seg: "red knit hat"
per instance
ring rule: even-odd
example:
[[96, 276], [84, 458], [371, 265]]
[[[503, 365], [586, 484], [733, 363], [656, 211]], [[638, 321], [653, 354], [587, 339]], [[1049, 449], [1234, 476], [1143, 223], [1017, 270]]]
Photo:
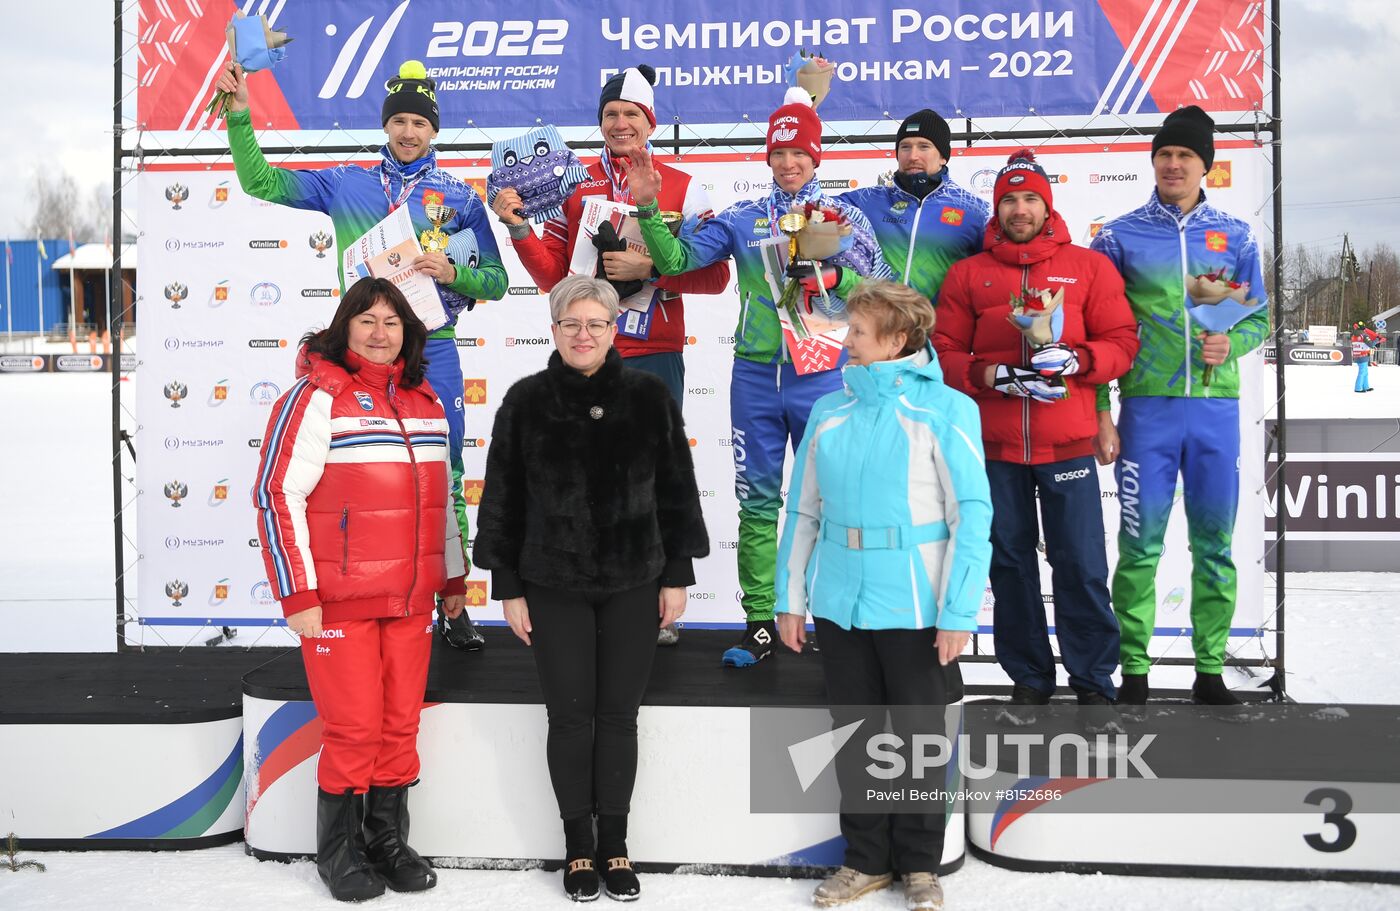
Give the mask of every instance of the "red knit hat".
[[1008, 159], [1007, 165], [999, 172], [994, 185], [994, 209], [999, 206], [1001, 199], [1009, 192], [1026, 190], [1037, 193], [1043, 200], [1048, 210], [1053, 210], [1054, 206], [1050, 182], [1044, 170], [1037, 162], [1033, 151], [1028, 148], [1022, 148], [1013, 153]]
[[786, 148], [800, 149], [812, 156], [814, 166], [820, 165], [822, 152], [821, 139], [822, 128], [820, 120], [812, 106], [810, 93], [798, 87], [793, 87], [787, 90], [783, 105], [770, 115], [766, 141], [767, 145], [766, 154], [770, 156], [776, 150]]

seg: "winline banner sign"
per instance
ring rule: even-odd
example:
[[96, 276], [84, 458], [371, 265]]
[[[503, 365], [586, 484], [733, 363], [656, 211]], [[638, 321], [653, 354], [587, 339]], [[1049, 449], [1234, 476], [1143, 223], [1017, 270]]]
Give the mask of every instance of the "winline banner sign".
[[795, 0], [764, 13], [746, 0], [710, 0], [704, 4], [629, 0], [598, 6], [563, 0], [479, 0], [469, 6], [440, 0], [304, 0], [273, 4], [140, 0], [138, 119], [148, 130], [192, 130], [214, 125], [205, 109], [226, 56], [225, 29], [235, 9], [266, 14], [271, 25], [295, 39], [284, 62], [249, 79], [256, 122], [278, 129], [378, 129], [385, 83], [406, 59], [421, 60], [436, 83], [442, 128], [518, 126], [537, 119], [563, 126], [596, 125], [600, 85], [621, 68], [646, 63], [657, 69], [656, 113], [661, 123], [730, 123], [744, 115], [760, 123], [779, 104], [798, 50], [818, 51], [832, 62], [833, 90], [821, 108], [827, 120], [880, 120], [926, 103], [949, 117], [1158, 113], [1191, 103], [1218, 112], [1257, 110], [1263, 98], [1264, 4], [1251, 0], [1179, 3], [1156, 0], [951, 0], [937, 4], [870, 4], [855, 0]]

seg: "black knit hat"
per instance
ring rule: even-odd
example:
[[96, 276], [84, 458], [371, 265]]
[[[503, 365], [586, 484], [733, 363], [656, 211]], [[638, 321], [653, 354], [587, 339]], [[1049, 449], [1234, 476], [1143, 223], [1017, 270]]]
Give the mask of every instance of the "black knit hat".
[[427, 77], [426, 70], [422, 62], [411, 60], [401, 65], [398, 75], [386, 81], [387, 94], [382, 105], [382, 125], [386, 125], [391, 116], [402, 113], [421, 116], [429, 121], [434, 131], [440, 130], [439, 112], [435, 94], [435, 81]]
[[944, 118], [934, 111], [926, 108], [909, 115], [901, 124], [896, 133], [896, 152], [903, 138], [911, 136], [922, 137], [932, 142], [945, 160], [951, 158], [951, 133], [949, 125]]
[[656, 80], [655, 70], [650, 66], [643, 64], [619, 72], [606, 82], [601, 93], [598, 110], [598, 120], [601, 124], [604, 107], [611, 101], [624, 101], [636, 104], [643, 109], [652, 125], [656, 125], [653, 88]]
[[1201, 158], [1207, 170], [1212, 167], [1214, 158], [1214, 120], [1198, 106], [1192, 105], [1172, 111], [1165, 119], [1161, 128], [1153, 138], [1152, 151], [1154, 158], [1157, 151], [1164, 146], [1178, 146], [1190, 149]]

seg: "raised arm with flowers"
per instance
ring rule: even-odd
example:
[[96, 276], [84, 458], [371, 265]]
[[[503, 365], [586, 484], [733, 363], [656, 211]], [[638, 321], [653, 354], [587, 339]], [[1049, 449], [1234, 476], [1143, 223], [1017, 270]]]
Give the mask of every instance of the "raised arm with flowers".
[[814, 401], [841, 386], [842, 349], [831, 344], [798, 365], [786, 340], [778, 308], [781, 287], [774, 287], [770, 244], [784, 241], [778, 222], [795, 207], [805, 213], [807, 204], [839, 214], [850, 225], [849, 243], [803, 278], [803, 289], [818, 296], [824, 291], [834, 313], [844, 312], [844, 300], [863, 276], [890, 277], [867, 217], [854, 206], [824, 194], [815, 172], [821, 163], [821, 124], [811, 105], [811, 93], [795, 88], [769, 118], [766, 152], [774, 184], [762, 196], [737, 203], [710, 219], [686, 226], [674, 237], [660, 218], [656, 201], [661, 176], [645, 149], [632, 156], [627, 177], [639, 213], [641, 232], [657, 270], [664, 275], [678, 274], [733, 258], [738, 276], [740, 310], [736, 326], [730, 404], [736, 458], [735, 489], [740, 505], [738, 548], [739, 578], [747, 623], [742, 640], [722, 657], [727, 666], [748, 667], [772, 655], [778, 638], [773, 614], [778, 515], [782, 504], [783, 467], [787, 451], [801, 442]]

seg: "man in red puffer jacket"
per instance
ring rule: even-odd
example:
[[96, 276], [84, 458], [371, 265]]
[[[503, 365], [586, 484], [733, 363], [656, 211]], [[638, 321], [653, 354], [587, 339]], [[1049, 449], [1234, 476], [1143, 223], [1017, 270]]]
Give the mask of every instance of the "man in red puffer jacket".
[[[934, 342], [947, 383], [978, 401], [993, 504], [991, 585], [994, 596], [994, 644], [998, 662], [1013, 680], [1012, 706], [1045, 705], [1056, 686], [1054, 657], [1049, 644], [1036, 555], [1041, 519], [1047, 556], [1052, 568], [1056, 633], [1069, 681], [1083, 705], [1107, 706], [1116, 693], [1111, 679], [1119, 651], [1119, 630], [1110, 606], [1099, 483], [1092, 453], [1097, 429], [1096, 388], [1127, 372], [1138, 350], [1137, 332], [1121, 278], [1107, 257], [1071, 243], [1068, 227], [1054, 208], [1049, 180], [1029, 149], [1014, 153], [994, 183], [995, 219], [988, 223], [984, 252], [953, 264], [941, 288]], [[1033, 347], [1010, 321], [1011, 302], [1037, 299], [1040, 291], [1063, 294], [1061, 331], [1052, 343]], [[1033, 709], [1014, 710], [1002, 716], [1012, 722], [1031, 720]]]

